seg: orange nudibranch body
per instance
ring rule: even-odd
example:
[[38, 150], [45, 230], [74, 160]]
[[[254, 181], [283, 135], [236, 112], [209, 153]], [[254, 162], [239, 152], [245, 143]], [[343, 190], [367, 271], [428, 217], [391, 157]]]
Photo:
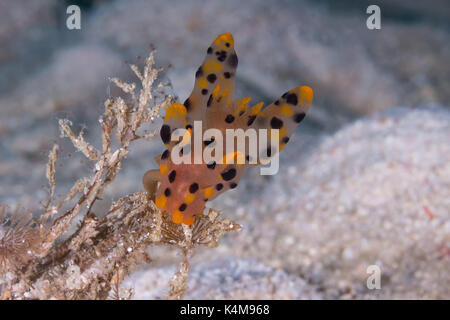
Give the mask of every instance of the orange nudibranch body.
[[[206, 202], [215, 198], [227, 190], [236, 188], [245, 170], [255, 163], [247, 154], [241, 156], [246, 158], [242, 164], [230, 163], [226, 159], [237, 157], [237, 153], [225, 154], [223, 162], [195, 163], [189, 164], [183, 163], [177, 164], [172, 161], [171, 152], [180, 150], [175, 147], [178, 141], [172, 141], [171, 136], [175, 129], [185, 128], [194, 135], [194, 121], [202, 121], [202, 131], [213, 128], [225, 133], [225, 129], [279, 129], [279, 149], [268, 156], [273, 156], [284, 148], [298, 124], [303, 120], [312, 102], [313, 92], [309, 86], [302, 86], [289, 90], [273, 103], [263, 109], [261, 102], [249, 108], [249, 97], [233, 101], [233, 96], [238, 59], [234, 47], [234, 38], [229, 32], [218, 36], [207, 49], [205, 59], [195, 74], [195, 84], [191, 94], [182, 104], [173, 104], [167, 108], [160, 134], [163, 142], [167, 148], [158, 158], [161, 178], [155, 194], [155, 203], [157, 207], [171, 214], [173, 223], [193, 224], [194, 216], [203, 212]], [[214, 148], [214, 138], [204, 141], [204, 148]], [[194, 149], [192, 144], [184, 149], [184, 153], [190, 152], [192, 158]]]

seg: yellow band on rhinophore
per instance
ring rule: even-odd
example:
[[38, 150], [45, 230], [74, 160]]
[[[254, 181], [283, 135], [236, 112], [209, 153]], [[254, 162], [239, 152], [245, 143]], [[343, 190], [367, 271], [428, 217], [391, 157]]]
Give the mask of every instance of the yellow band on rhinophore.
[[216, 72], [215, 73], [219, 72], [223, 69], [223, 65], [219, 62], [214, 59], [210, 59], [204, 63], [202, 67], [204, 73], [205, 72], [207, 74]]

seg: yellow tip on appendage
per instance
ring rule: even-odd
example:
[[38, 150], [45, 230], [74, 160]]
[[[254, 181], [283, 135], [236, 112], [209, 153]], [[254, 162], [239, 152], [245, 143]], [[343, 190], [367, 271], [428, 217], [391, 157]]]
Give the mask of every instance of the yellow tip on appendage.
[[305, 104], [310, 105], [312, 101], [313, 97], [313, 89], [308, 86], [301, 86], [300, 89], [300, 104]]
[[218, 45], [228, 42], [231, 46], [234, 46], [234, 39], [231, 33], [227, 32], [227, 33], [220, 34], [215, 40], [214, 42], [217, 46]]

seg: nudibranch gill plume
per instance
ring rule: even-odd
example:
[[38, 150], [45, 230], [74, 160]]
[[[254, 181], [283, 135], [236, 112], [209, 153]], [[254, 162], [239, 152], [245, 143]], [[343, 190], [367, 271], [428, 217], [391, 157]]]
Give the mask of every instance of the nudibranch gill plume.
[[[230, 32], [218, 36], [206, 50], [206, 56], [202, 64], [195, 73], [195, 85], [189, 97], [181, 104], [176, 103], [169, 106], [166, 110], [160, 136], [167, 149], [155, 159], [159, 166], [159, 170], [148, 170], [143, 177], [143, 184], [148, 193], [154, 197], [156, 206], [170, 214], [174, 223], [193, 224], [195, 215], [203, 213], [206, 202], [214, 199], [227, 190], [236, 188], [244, 172], [248, 167], [263, 163], [262, 158], [252, 159], [248, 152], [249, 148], [247, 144], [245, 155], [234, 152], [227, 154], [223, 143], [223, 161], [214, 161], [198, 163], [175, 163], [172, 159], [172, 153], [181, 151], [175, 147], [180, 141], [171, 139], [172, 133], [177, 129], [184, 129], [195, 136], [194, 121], [201, 121], [202, 138], [205, 130], [216, 129], [225, 134], [225, 129], [268, 129], [278, 129], [279, 148], [274, 151], [267, 149], [264, 156], [272, 157], [284, 148], [298, 124], [303, 120], [312, 102], [313, 92], [309, 86], [300, 86], [286, 92], [276, 101], [264, 108], [262, 101], [249, 108], [250, 97], [247, 97], [233, 101], [233, 96], [238, 59], [234, 47], [234, 39]], [[215, 142], [214, 136], [202, 141], [205, 148], [214, 148]], [[194, 148], [188, 143], [187, 152], [185, 147], [182, 152], [193, 158]], [[241, 156], [244, 160], [240, 162], [232, 161]]]

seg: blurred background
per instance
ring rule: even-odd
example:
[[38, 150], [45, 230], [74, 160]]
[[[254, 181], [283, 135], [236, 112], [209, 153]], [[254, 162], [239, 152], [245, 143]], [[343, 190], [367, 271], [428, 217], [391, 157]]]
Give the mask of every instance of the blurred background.
[[[236, 98], [251, 96], [252, 101], [270, 103], [288, 89], [302, 84], [314, 88], [314, 99], [310, 112], [280, 156], [280, 172], [274, 176], [260, 176], [258, 169], [249, 170], [236, 190], [227, 192], [210, 205], [245, 227], [240, 233], [226, 237], [216, 250], [198, 251], [193, 260], [188, 298], [226, 299], [267, 298], [289, 299], [404, 298], [450, 298], [450, 5], [444, 0], [422, 2], [396, 1], [237, 1], [138, 0], [122, 1], [0, 0], [0, 203], [14, 206], [19, 203], [37, 213], [47, 196], [45, 172], [48, 151], [56, 141], [62, 148], [57, 175], [57, 194], [64, 195], [76, 179], [89, 174], [92, 168], [66, 139], [59, 139], [58, 119], [67, 118], [95, 145], [100, 145], [98, 119], [103, 111], [103, 100], [120, 93], [108, 80], [113, 77], [136, 82], [126, 62], [137, 63], [148, 55], [151, 45], [156, 46], [156, 64], [165, 68], [162, 81], [171, 83], [173, 94], [183, 101], [192, 89], [195, 71], [201, 63], [206, 49], [218, 34], [229, 31], [234, 35], [239, 64], [236, 79]], [[145, 171], [156, 166], [153, 159], [162, 149], [162, 143], [157, 139], [135, 145], [116, 181], [107, 190], [104, 201], [97, 202], [93, 211], [101, 215], [111, 202], [126, 194], [143, 190], [140, 179]], [[152, 249], [148, 250], [154, 262], [130, 276], [126, 285], [135, 287], [135, 298], [163, 298], [167, 292], [167, 282], [180, 256], [170, 248]], [[381, 7], [381, 30], [368, 30], [366, 9], [371, 3]], [[81, 7], [81, 30], [68, 30], [66, 9], [72, 3]], [[366, 287], [367, 269], [372, 264], [381, 268], [381, 290], [371, 290]]]

